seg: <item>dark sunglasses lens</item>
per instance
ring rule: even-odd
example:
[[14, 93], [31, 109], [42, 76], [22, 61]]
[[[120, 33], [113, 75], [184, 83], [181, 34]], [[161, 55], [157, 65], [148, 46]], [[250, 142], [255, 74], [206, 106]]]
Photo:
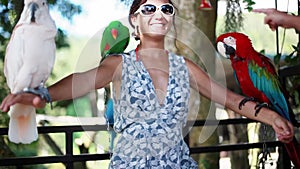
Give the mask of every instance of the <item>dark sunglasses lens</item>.
[[163, 5], [161, 6], [161, 10], [164, 14], [169, 15], [170, 15], [174, 14], [174, 10], [173, 6], [169, 5]]
[[152, 5], [144, 5], [141, 11], [144, 15], [150, 15], [156, 12], [156, 6]]

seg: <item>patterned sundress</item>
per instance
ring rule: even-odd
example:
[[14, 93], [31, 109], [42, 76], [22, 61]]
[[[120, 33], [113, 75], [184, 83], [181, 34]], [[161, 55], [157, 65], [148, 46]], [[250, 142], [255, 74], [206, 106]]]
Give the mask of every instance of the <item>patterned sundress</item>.
[[189, 155], [189, 149], [183, 139], [182, 129], [186, 122], [187, 118], [190, 91], [188, 70], [183, 57], [174, 54], [169, 51], [169, 78], [166, 97], [164, 99], [163, 104], [160, 103], [150, 76], [142, 62], [136, 60], [135, 52], [134, 50], [126, 54], [122, 54], [122, 81], [120, 95], [118, 99], [113, 95], [115, 105], [114, 110], [114, 120], [115, 118], [114, 128], [116, 132], [121, 133], [115, 148], [111, 159], [110, 168], [117, 169], [192, 169], [198, 168], [197, 164]]

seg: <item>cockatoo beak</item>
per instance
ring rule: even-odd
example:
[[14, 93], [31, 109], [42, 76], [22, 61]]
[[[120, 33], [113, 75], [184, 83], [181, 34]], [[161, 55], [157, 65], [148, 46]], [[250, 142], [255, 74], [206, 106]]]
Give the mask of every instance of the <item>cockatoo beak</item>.
[[111, 32], [112, 35], [114, 39], [116, 39], [118, 35], [118, 31], [116, 29], [112, 29]]
[[33, 2], [31, 2], [30, 4], [29, 2], [29, 7], [31, 11], [31, 20], [30, 18], [31, 22], [35, 22], [36, 20], [35, 13], [36, 11], [39, 7], [37, 3]]

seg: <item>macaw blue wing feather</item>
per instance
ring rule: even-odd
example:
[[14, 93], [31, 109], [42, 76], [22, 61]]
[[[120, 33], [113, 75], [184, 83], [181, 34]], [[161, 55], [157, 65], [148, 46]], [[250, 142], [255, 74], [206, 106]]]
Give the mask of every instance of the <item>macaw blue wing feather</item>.
[[249, 74], [254, 86], [260, 91], [264, 93], [269, 100], [274, 109], [284, 117], [289, 120], [290, 120], [289, 113], [288, 115], [289, 110], [287, 102], [282, 91], [281, 92], [280, 83], [276, 75], [269, 73], [266, 68], [262, 67], [261, 67], [255, 63], [250, 61], [248, 64], [248, 68]]

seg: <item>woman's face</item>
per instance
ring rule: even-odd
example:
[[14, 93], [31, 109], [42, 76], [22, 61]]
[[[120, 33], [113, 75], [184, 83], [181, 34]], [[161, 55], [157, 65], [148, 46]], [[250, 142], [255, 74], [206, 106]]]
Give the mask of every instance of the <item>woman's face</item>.
[[[160, 5], [169, 4], [169, 0], [148, 0], [143, 4], [142, 4], [136, 16], [132, 18], [132, 23], [136, 26], [138, 26], [140, 37], [145, 36], [147, 36], [164, 37], [170, 29], [171, 26], [173, 21], [173, 12], [175, 12], [175, 8], [172, 8], [173, 6], [170, 7], [169, 5], [162, 6]], [[155, 12], [147, 13], [141, 13], [144, 11], [140, 11], [145, 8], [152, 9], [153, 12], [155, 7], [156, 7], [156, 11]], [[145, 6], [143, 5], [147, 5], [150, 4], [149, 6]], [[154, 8], [151, 5], [155, 6]]]

